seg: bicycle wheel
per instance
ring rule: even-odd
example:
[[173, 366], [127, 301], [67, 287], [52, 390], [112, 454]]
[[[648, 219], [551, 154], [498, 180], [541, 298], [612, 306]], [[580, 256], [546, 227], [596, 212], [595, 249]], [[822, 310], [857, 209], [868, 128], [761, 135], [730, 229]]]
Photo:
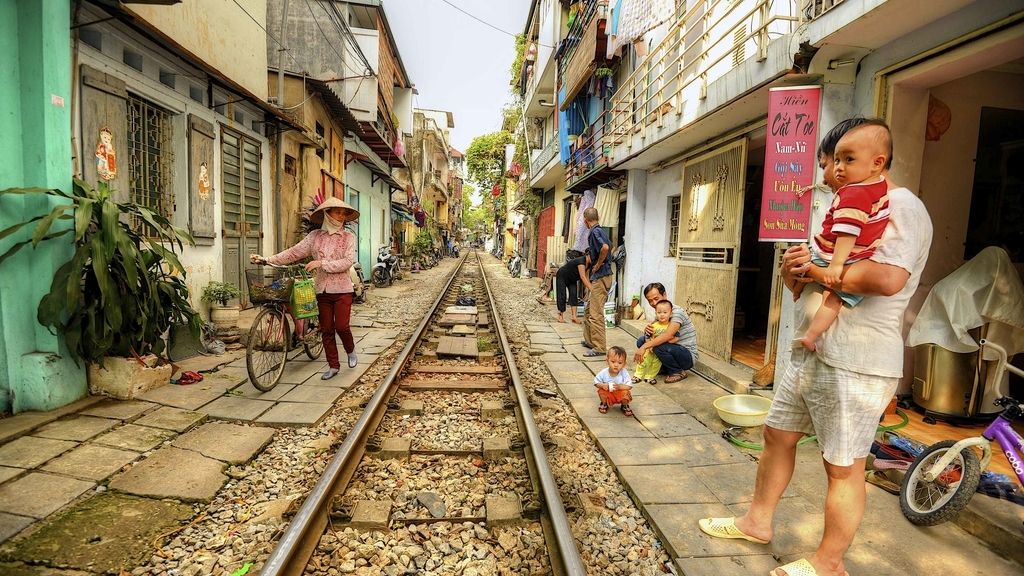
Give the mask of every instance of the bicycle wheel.
[[957, 516], [967, 505], [977, 489], [980, 479], [980, 461], [972, 448], [964, 448], [937, 478], [931, 482], [924, 480], [924, 473], [949, 451], [956, 441], [952, 440], [944, 440], [931, 446], [915, 459], [904, 478], [900, 492], [900, 508], [906, 518], [916, 525], [930, 526], [945, 522]]
[[303, 346], [305, 353], [310, 360], [315, 360], [320, 357], [323, 350], [323, 342], [320, 331], [317, 317], [307, 318], [306, 334], [303, 340]]
[[285, 366], [290, 335], [285, 315], [281, 310], [266, 307], [257, 315], [249, 332], [246, 354], [247, 371], [254, 387], [265, 392], [274, 388], [280, 379]]

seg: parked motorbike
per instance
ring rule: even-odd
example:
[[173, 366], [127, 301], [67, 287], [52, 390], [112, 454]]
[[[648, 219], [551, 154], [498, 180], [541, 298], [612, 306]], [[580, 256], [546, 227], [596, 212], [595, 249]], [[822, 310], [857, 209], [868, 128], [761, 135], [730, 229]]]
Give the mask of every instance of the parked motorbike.
[[400, 265], [398, 257], [392, 252], [391, 247], [385, 245], [380, 248], [378, 252], [377, 261], [371, 272], [371, 277], [375, 286], [379, 287], [390, 286], [395, 280], [400, 279]]
[[363, 277], [361, 265], [357, 262], [349, 269], [349, 273], [354, 289], [353, 302], [357, 304], [365, 303], [366, 297], [366, 285]]
[[513, 278], [518, 278], [521, 276], [522, 270], [522, 260], [518, 251], [512, 253], [513, 254], [509, 261], [508, 265], [508, 269]]

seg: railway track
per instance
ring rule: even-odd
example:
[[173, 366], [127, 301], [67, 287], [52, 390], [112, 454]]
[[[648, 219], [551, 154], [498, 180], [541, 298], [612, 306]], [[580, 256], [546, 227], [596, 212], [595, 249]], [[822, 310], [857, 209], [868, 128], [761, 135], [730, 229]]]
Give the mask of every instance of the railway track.
[[[486, 276], [475, 253], [466, 255], [408, 341], [340, 447], [286, 529], [259, 573], [265, 576], [350, 572], [367, 565], [389, 574], [490, 572], [479, 562], [495, 557], [514, 574], [586, 574], [549, 464]], [[389, 531], [407, 529], [422, 546], [397, 546]], [[474, 298], [472, 306], [458, 306], [459, 296]]]

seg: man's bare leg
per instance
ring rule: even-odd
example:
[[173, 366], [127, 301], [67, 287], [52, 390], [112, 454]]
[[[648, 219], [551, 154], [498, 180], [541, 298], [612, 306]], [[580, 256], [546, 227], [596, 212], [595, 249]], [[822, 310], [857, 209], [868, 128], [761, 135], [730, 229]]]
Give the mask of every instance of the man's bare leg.
[[[817, 573], [822, 576], [843, 576], [845, 572], [843, 557], [850, 546], [862, 520], [866, 502], [865, 469], [866, 459], [857, 459], [852, 466], [835, 466], [823, 460], [828, 480], [828, 490], [825, 506], [825, 523], [823, 537], [818, 549], [808, 560], [814, 567]], [[784, 576], [784, 572], [778, 569], [777, 576]]]
[[778, 504], [792, 477], [795, 465], [796, 446], [798, 441], [804, 437], [804, 433], [780, 430], [765, 425], [764, 432], [764, 449], [758, 465], [753, 500], [745, 516], [735, 518], [735, 525], [745, 534], [764, 540], [770, 541], [773, 535], [772, 520]]

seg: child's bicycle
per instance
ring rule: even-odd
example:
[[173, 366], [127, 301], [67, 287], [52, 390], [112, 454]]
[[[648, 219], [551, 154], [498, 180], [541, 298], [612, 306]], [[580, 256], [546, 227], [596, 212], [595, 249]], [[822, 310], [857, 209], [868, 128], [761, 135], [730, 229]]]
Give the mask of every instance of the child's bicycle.
[[282, 376], [290, 351], [301, 346], [311, 360], [318, 359], [323, 349], [317, 317], [295, 320], [288, 309], [294, 281], [298, 278], [306, 278], [303, 266], [279, 266], [263, 262], [264, 266], [259, 266], [245, 270], [251, 303], [262, 306], [249, 331], [246, 355], [247, 370], [253, 387], [265, 392], [274, 388]]
[[[992, 456], [991, 441], [995, 440], [1004, 452], [1020, 483], [1024, 486], [1024, 440], [1011, 426], [1012, 421], [1021, 417], [1024, 410], [1021, 403], [1011, 397], [1001, 397], [994, 403], [1005, 408], [992, 423], [978, 436], [959, 441], [945, 440], [928, 447], [918, 456], [910, 467], [902, 483], [900, 493], [900, 507], [905, 517], [916, 525], [936, 525], [956, 517], [967, 505], [978, 488], [982, 471], [988, 466]], [[995, 351], [999, 357], [994, 381], [1000, 382], [1005, 369], [1024, 378], [1024, 371], [1008, 364], [1006, 350], [995, 344], [981, 340], [981, 346]], [[976, 446], [982, 450], [980, 463], [975, 451]]]

